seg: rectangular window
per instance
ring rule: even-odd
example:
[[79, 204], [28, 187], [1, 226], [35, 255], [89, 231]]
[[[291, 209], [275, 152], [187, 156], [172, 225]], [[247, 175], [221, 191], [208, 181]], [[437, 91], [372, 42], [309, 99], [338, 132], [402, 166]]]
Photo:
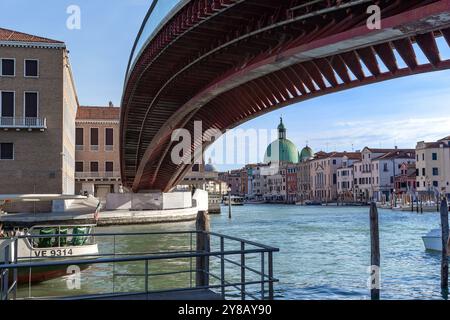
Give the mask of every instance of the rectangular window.
[[24, 76], [27, 77], [38, 77], [39, 75], [39, 64], [38, 60], [36, 60], [26, 59], [24, 63]]
[[433, 181], [433, 186], [437, 188], [439, 185], [438, 181]]
[[24, 98], [25, 104], [25, 117], [28, 118], [37, 118], [38, 114], [38, 93], [36, 92], [25, 92], [25, 100]]
[[91, 162], [90, 165], [90, 172], [98, 172], [99, 167], [98, 162]]
[[105, 131], [105, 145], [108, 146], [113, 146], [114, 142], [113, 133], [113, 129], [111, 128], [106, 128]]
[[433, 161], [437, 161], [438, 160], [438, 156], [437, 153], [432, 153], [432, 159]]
[[83, 172], [84, 170], [84, 163], [79, 161], [78, 160], [75, 164], [75, 172]]
[[108, 172], [113, 172], [114, 169], [112, 168], [114, 167], [113, 162], [108, 162], [110, 161], [106, 162], [105, 163], [105, 171]]
[[439, 169], [437, 168], [433, 168], [433, 176], [438, 176], [439, 174]]
[[83, 146], [84, 144], [84, 129], [82, 128], [76, 128], [76, 145], [79, 146]]
[[0, 160], [13, 160], [14, 158], [14, 147], [13, 143], [1, 143], [0, 146]]
[[426, 169], [424, 168], [422, 168], [422, 176], [426, 176]]
[[15, 59], [1, 59], [1, 75], [4, 76], [10, 76], [14, 77], [15, 75]]
[[15, 93], [13, 92], [2, 91], [1, 94], [0, 108], [1, 110], [1, 117], [14, 117], [15, 105]]
[[98, 146], [98, 128], [91, 128], [90, 131], [90, 142], [91, 146]]

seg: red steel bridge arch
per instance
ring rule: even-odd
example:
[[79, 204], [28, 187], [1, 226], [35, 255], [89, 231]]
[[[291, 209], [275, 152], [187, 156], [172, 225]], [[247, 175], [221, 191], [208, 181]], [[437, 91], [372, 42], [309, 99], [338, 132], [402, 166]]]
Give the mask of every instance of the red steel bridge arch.
[[[122, 180], [125, 186], [136, 192], [144, 190], [157, 190], [168, 191], [179, 182], [190, 169], [190, 165], [176, 165], [171, 160], [171, 150], [176, 142], [170, 142], [173, 129], [184, 128], [194, 133], [194, 121], [202, 121], [204, 130], [214, 128], [223, 132], [255, 117], [288, 105], [323, 95], [391, 79], [450, 68], [450, 60], [442, 60], [436, 38], [443, 37], [450, 46], [450, 0], [382, 0], [376, 1], [356, 0], [182, 0], [159, 25], [130, 62], [122, 99], [121, 130], [121, 160]], [[374, 4], [380, 6], [382, 19], [380, 30], [370, 30], [366, 24], [368, 18], [367, 7]], [[423, 52], [428, 62], [420, 64], [417, 58], [417, 47]], [[209, 142], [192, 141], [192, 151], [202, 143], [205, 148]]]

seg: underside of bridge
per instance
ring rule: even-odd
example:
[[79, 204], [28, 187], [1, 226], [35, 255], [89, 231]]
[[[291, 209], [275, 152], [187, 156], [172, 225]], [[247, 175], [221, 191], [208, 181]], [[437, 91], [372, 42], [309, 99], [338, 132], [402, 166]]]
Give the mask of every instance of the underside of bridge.
[[[170, 142], [173, 129], [184, 128], [193, 133], [194, 121], [203, 121], [203, 130], [214, 128], [223, 132], [255, 117], [288, 105], [319, 96], [364, 85], [405, 76], [450, 68], [450, 61], [442, 59], [435, 38], [442, 37], [450, 45], [450, 0], [435, 1], [399, 0], [378, 1], [356, 0], [191, 0], [180, 6], [174, 14], [170, 15], [141, 52], [128, 76], [123, 96], [121, 122], [121, 162], [123, 184], [136, 192], [143, 190], [169, 190], [179, 182], [191, 167], [186, 164], [175, 164], [171, 159], [171, 151], [176, 142]], [[367, 28], [368, 5], [377, 4], [381, 9], [381, 30]], [[211, 143], [198, 140], [191, 143], [192, 151], [201, 144], [205, 147]], [[418, 50], [422, 51], [428, 61], [422, 64], [418, 63]]]

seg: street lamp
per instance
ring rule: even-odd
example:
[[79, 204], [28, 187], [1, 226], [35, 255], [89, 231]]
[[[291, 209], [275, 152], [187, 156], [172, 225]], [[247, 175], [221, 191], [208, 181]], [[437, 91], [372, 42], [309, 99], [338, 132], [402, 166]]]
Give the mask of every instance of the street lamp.
[[229, 185], [227, 190], [228, 192], [228, 199], [229, 215], [229, 219], [233, 218], [232, 217], [231, 212], [231, 194], [232, 188], [231, 190], [231, 185]]

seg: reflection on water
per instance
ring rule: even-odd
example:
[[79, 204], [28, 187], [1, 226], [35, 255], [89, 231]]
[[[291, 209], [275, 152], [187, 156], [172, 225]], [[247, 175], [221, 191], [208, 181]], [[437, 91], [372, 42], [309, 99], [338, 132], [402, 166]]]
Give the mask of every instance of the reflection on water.
[[[211, 216], [211, 227], [213, 231], [279, 247], [281, 252], [274, 254], [274, 272], [280, 282], [275, 285], [275, 297], [279, 299], [369, 299], [367, 284], [370, 255], [369, 222], [368, 208], [305, 207], [277, 205], [247, 205], [242, 207], [233, 207], [233, 217], [230, 221], [227, 214]], [[380, 210], [381, 272], [382, 280], [381, 299], [443, 299], [440, 287], [440, 253], [425, 252], [421, 238], [428, 230], [439, 226], [439, 215], [435, 213], [421, 214]], [[80, 294], [119, 291], [142, 290], [144, 283], [141, 276], [133, 278], [117, 276], [113, 281], [111, 270], [115, 268], [115, 273], [142, 274], [144, 269], [144, 262], [134, 264], [96, 265], [82, 272], [81, 287], [75, 294]], [[101, 252], [132, 253], [167, 251], [181, 251], [190, 249], [190, 240], [188, 234], [179, 236], [137, 237], [122, 236], [97, 239]], [[194, 230], [194, 223], [97, 228], [96, 232], [125, 232]], [[66, 279], [60, 278], [33, 286], [32, 296], [67, 295]], [[184, 286], [189, 286], [191, 280], [189, 274], [152, 277], [149, 283], [150, 289]], [[190, 268], [190, 258], [151, 263], [150, 274]], [[227, 277], [236, 278], [236, 270], [227, 270]], [[211, 262], [211, 270], [219, 268], [219, 262], [215, 260]], [[20, 296], [28, 296], [28, 288], [21, 287]], [[258, 265], [258, 257], [251, 257], [248, 263]]]

